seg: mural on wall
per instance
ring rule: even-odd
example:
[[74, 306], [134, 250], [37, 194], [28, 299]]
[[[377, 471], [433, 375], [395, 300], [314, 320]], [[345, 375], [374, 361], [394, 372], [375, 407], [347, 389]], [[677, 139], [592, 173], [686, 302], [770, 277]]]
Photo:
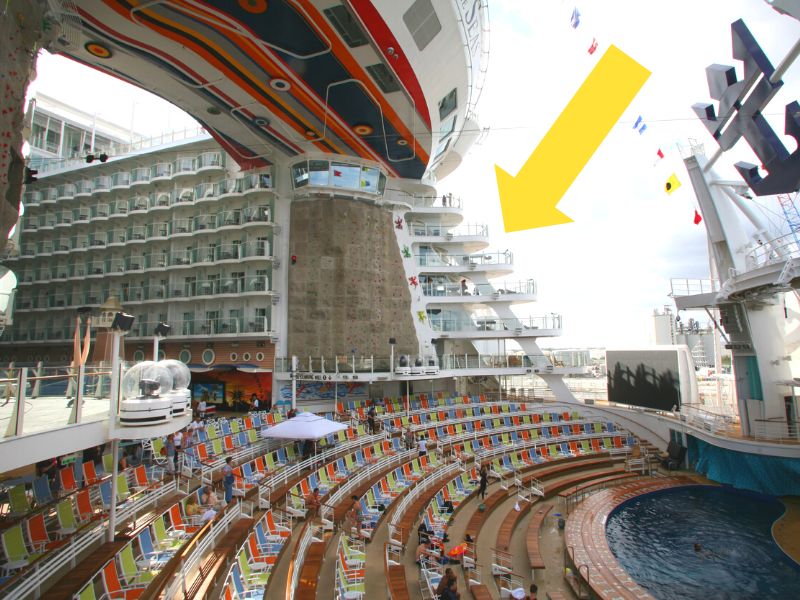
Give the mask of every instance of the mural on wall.
[[[368, 398], [368, 384], [361, 382], [338, 382], [338, 390], [334, 390], [334, 382], [318, 382], [314, 381], [306, 382], [298, 381], [296, 384], [296, 397], [298, 401], [303, 400], [333, 400], [338, 397], [341, 400], [347, 399], [364, 398]], [[282, 404], [286, 403], [291, 404], [292, 394], [291, 383], [281, 384], [279, 402]]]
[[207, 389], [210, 397], [213, 389], [216, 393], [217, 401], [212, 403], [219, 404], [223, 409], [244, 410], [250, 405], [252, 394], [255, 393], [262, 402], [272, 398], [272, 373], [247, 373], [236, 370], [214, 373], [193, 374], [192, 391], [192, 400], [196, 402], [200, 400], [203, 390]]

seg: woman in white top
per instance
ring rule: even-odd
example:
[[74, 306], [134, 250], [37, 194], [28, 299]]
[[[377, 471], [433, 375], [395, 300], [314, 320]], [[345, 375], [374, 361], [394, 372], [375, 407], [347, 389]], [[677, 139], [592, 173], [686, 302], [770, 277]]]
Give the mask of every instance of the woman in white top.
[[418, 446], [419, 456], [423, 456], [427, 454], [427, 443], [424, 437], [420, 437], [418, 441]]

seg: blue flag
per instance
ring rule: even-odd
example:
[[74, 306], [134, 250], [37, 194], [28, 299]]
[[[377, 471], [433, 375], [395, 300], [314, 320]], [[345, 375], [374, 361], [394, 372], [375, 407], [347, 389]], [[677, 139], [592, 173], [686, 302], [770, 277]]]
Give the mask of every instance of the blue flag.
[[580, 13], [577, 8], [578, 7], [575, 7], [572, 13], [571, 18], [571, 26], [574, 30], [575, 29], [579, 26], [580, 22]]

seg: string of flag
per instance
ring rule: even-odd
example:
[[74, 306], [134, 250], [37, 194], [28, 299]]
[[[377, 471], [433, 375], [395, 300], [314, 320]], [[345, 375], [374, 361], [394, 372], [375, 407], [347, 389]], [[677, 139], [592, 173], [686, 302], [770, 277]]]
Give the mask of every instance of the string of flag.
[[[664, 190], [667, 195], [672, 195], [675, 191], [681, 187], [681, 183], [674, 171], [668, 178], [664, 185]], [[581, 24], [581, 13], [578, 7], [574, 6], [570, 18], [570, 27], [576, 31]], [[633, 125], [633, 130], [637, 131], [639, 135], [643, 135], [648, 127], [643, 116], [639, 115]], [[598, 40], [593, 36], [591, 44], [588, 49], [588, 54], [592, 55], [598, 50]], [[656, 159], [653, 164], [654, 167], [665, 158], [665, 153], [661, 148], [657, 148], [656, 155]], [[702, 222], [702, 217], [697, 206], [694, 210], [693, 224], [697, 225]]]

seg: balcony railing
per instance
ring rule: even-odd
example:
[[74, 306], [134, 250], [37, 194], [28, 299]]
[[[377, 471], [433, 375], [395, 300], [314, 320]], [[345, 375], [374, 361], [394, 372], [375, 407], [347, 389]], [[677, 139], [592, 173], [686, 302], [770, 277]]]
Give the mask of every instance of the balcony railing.
[[[439, 357], [430, 356], [422, 357], [411, 357], [409, 368], [412, 374], [422, 375], [424, 370], [432, 361], [441, 370], [492, 369], [508, 369], [512, 368], [548, 371], [554, 369], [552, 364], [544, 355], [460, 355], [446, 354]], [[383, 373], [392, 371], [390, 356], [380, 356], [347, 354], [349, 355], [330, 356], [298, 357], [297, 373], [343, 373]], [[274, 369], [275, 373], [291, 373], [291, 358], [275, 357]], [[394, 355], [394, 369], [396, 370], [401, 364], [400, 356]]]
[[506, 296], [521, 294], [535, 295], [537, 291], [535, 280], [528, 280], [515, 282], [506, 282], [491, 284], [462, 285], [461, 283], [426, 283], [421, 285], [424, 296], [489, 296], [496, 298], [513, 299]]
[[411, 235], [416, 236], [444, 237], [448, 238], [468, 236], [479, 237], [488, 237], [488, 226], [481, 224], [468, 224], [462, 225], [456, 228], [452, 228], [438, 224], [412, 224], [410, 228]]
[[715, 293], [719, 291], [719, 281], [715, 279], [698, 279], [676, 278], [671, 280], [671, 297], [676, 297], [689, 296], [710, 293]]
[[456, 319], [440, 318], [435, 315], [428, 315], [429, 325], [434, 331], [447, 332], [465, 331], [470, 332], [486, 332], [490, 331], [521, 332], [543, 329], [548, 330], [560, 330], [562, 326], [562, 315], [552, 314], [547, 316], [505, 319], [493, 317], [485, 317], [469, 319]]
[[416, 264], [421, 267], [451, 266], [456, 267], [462, 267], [466, 266], [472, 268], [482, 265], [492, 265], [494, 264], [513, 265], [513, 253], [507, 252], [496, 252], [494, 253], [484, 253], [465, 255], [441, 255], [433, 253], [427, 254], [415, 255]]
[[791, 258], [796, 258], [800, 257], [800, 247], [796, 233], [790, 233], [760, 244], [759, 244], [747, 254], [746, 259], [749, 268], [756, 268], [768, 264], [784, 261]]

